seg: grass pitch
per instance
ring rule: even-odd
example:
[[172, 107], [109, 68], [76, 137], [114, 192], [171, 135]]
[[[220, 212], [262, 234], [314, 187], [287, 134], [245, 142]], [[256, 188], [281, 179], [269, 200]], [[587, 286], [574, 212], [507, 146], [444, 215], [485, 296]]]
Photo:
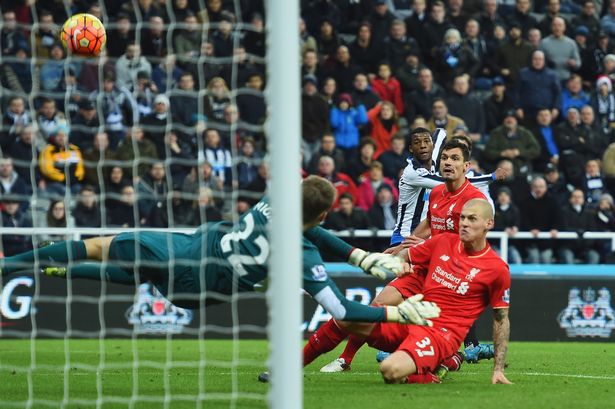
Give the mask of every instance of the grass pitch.
[[[202, 343], [186, 340], [107, 340], [35, 341], [0, 340], [0, 408], [7, 408], [133, 408], [137, 409], [172, 408], [266, 408], [267, 385], [256, 382], [257, 375], [264, 367], [268, 350], [265, 341], [206, 341]], [[375, 360], [375, 351], [365, 348], [359, 352], [350, 372], [339, 374], [319, 374], [318, 369], [338, 355], [331, 353], [313, 363], [305, 370], [304, 385], [305, 391], [304, 408], [321, 408], [449, 408], [461, 409], [500, 408], [615, 408], [615, 344], [608, 343], [516, 343], [510, 345], [507, 374], [514, 385], [489, 385], [492, 361], [471, 365], [464, 365], [461, 372], [450, 374], [442, 385], [384, 385], [380, 377]]]

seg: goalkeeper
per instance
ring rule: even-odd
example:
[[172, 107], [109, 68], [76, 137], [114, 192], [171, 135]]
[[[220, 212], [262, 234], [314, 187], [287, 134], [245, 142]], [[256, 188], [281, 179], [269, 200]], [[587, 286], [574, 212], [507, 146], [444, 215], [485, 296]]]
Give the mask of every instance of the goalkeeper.
[[[194, 308], [227, 301], [233, 293], [258, 290], [267, 278], [270, 247], [267, 237], [267, 226], [271, 211], [267, 198], [264, 198], [234, 224], [227, 222], [204, 224], [193, 234], [157, 232], [130, 232], [113, 236], [55, 243], [43, 248], [9, 257], [0, 260], [0, 268], [3, 275], [32, 268], [37, 260], [46, 275], [63, 277], [71, 279], [78, 278], [101, 280], [134, 286], [142, 281], [150, 281], [170, 301], [179, 307]], [[387, 270], [399, 275], [409, 272], [409, 267], [400, 257], [379, 253], [369, 253], [351, 246], [318, 226], [334, 202], [336, 192], [331, 183], [320, 177], [310, 176], [303, 181], [303, 288], [336, 319], [348, 321], [388, 322], [412, 323], [422, 323], [422, 317], [410, 316], [397, 306], [374, 307], [347, 300], [326, 274], [319, 250], [329, 251], [362, 268], [367, 273], [384, 279]], [[289, 274], [295, 269], [289, 265]]]

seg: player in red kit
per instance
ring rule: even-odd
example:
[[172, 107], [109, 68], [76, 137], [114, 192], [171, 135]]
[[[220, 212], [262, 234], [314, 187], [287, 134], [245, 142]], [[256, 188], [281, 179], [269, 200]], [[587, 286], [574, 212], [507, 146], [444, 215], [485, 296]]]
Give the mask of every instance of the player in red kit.
[[[424, 378], [434, 371], [441, 362], [455, 353], [470, 327], [489, 304], [494, 308], [493, 339], [495, 347], [495, 357], [491, 383], [510, 383], [504, 374], [504, 369], [510, 331], [508, 316], [510, 290], [510, 275], [508, 266], [490, 247], [486, 239], [487, 231], [493, 227], [493, 212], [490, 204], [485, 199], [471, 199], [462, 207], [459, 223], [459, 234], [448, 233], [436, 235], [422, 243], [404, 251], [408, 262], [415, 266], [415, 270], [424, 272], [423, 299], [435, 303], [440, 307], [440, 317], [432, 320], [433, 326], [427, 327], [412, 325], [384, 324], [360, 324], [331, 321], [319, 329], [310, 339], [304, 349], [304, 365], [308, 363], [327, 350], [328, 346], [345, 337], [349, 332], [361, 337], [371, 346], [392, 353], [379, 366], [386, 383], [415, 382], [419, 379], [431, 379], [437, 382], [436, 377]], [[329, 327], [322, 333], [321, 328]]]
[[[471, 184], [465, 176], [470, 166], [469, 160], [470, 154], [468, 145], [453, 138], [443, 146], [440, 156], [440, 171], [445, 183], [432, 188], [429, 198], [429, 208], [426, 219], [419, 224], [410, 239], [398, 246], [385, 251], [386, 253], [399, 251], [422, 242], [425, 238], [447, 232], [458, 233], [459, 215], [464, 204], [469, 200], [476, 198], [487, 199], [482, 192]], [[392, 280], [373, 300], [373, 305], [397, 305], [413, 295], [422, 293], [423, 276], [419, 274], [411, 274]], [[350, 364], [356, 353], [364, 343], [359, 338], [351, 336], [346, 347], [340, 357], [321, 369], [322, 372], [336, 372], [350, 369]], [[473, 335], [471, 343], [476, 342]]]

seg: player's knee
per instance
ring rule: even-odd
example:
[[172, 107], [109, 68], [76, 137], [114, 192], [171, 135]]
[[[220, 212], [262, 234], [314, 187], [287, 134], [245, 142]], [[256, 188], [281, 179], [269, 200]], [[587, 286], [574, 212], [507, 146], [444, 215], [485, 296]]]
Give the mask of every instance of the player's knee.
[[385, 359], [380, 365], [380, 369], [384, 382], [389, 384], [400, 383], [408, 376], [404, 373], [404, 367], [398, 363], [394, 360], [390, 359]]

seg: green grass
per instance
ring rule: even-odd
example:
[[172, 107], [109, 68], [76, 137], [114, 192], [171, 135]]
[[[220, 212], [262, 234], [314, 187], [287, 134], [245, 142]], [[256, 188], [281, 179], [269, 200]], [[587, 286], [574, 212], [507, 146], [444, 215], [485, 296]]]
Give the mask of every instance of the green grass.
[[[30, 407], [95, 408], [99, 390], [106, 400], [97, 407], [105, 409], [118, 408], [266, 408], [267, 386], [256, 381], [256, 376], [264, 367], [268, 349], [265, 341], [244, 341], [234, 344], [229, 341], [205, 341], [200, 348], [197, 341], [179, 340], [169, 342], [157, 340], [140, 340], [134, 344], [129, 340], [104, 340], [104, 360], [108, 368], [99, 367], [101, 345], [98, 340], [37, 341], [32, 355], [30, 341], [0, 340], [0, 408], [25, 407], [30, 387], [35, 400]], [[507, 373], [514, 386], [490, 385], [491, 362], [464, 366], [460, 372], [451, 374], [442, 385], [383, 385], [374, 360], [375, 351], [364, 348], [357, 356], [351, 372], [340, 374], [319, 374], [318, 369], [336, 356], [333, 352], [306, 367], [304, 408], [314, 408], [449, 408], [461, 409], [499, 408], [576, 408], [615, 407], [615, 346], [611, 343], [511, 343]], [[136, 350], [141, 367], [132, 369]], [[65, 348], [70, 351], [70, 365], [65, 365]], [[37, 367], [29, 373], [33, 355]], [[170, 398], [165, 407], [165, 390]], [[204, 365], [199, 367], [200, 358], [204, 358]], [[68, 382], [64, 384], [65, 372]]]

